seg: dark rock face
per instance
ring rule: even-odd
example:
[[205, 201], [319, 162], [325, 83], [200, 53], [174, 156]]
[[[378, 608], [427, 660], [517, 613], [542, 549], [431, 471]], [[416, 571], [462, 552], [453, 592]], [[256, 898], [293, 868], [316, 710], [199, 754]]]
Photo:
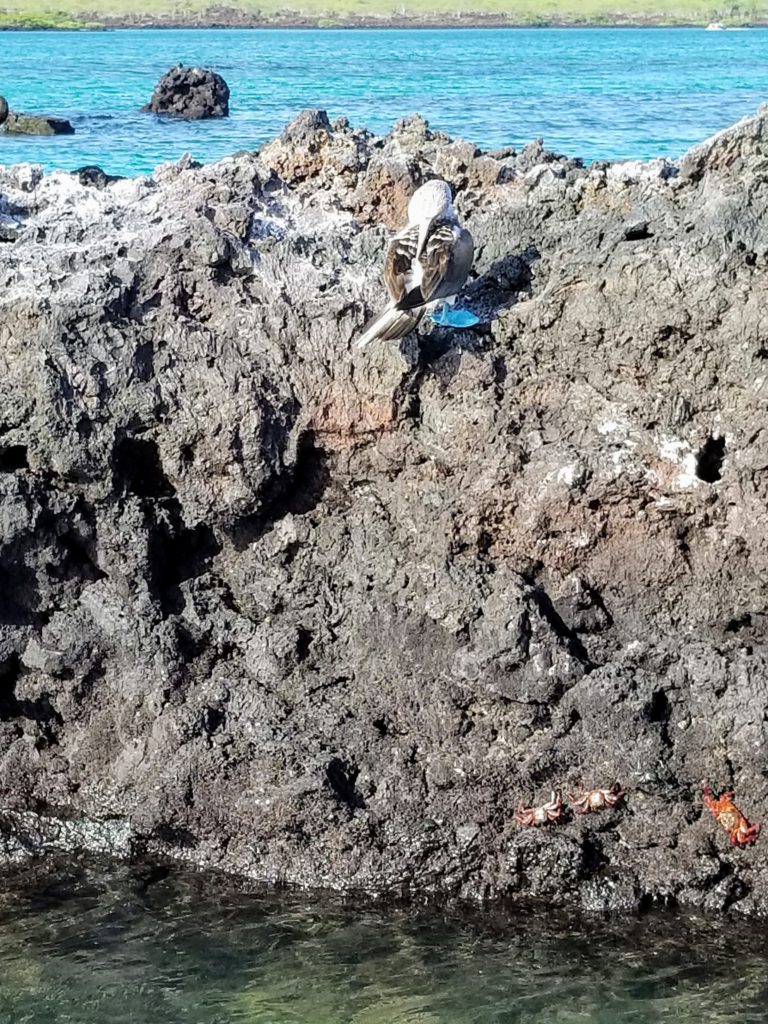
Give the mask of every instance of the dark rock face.
[[224, 79], [217, 73], [211, 70], [197, 67], [187, 67], [179, 64], [163, 75], [156, 85], [150, 102], [142, 108], [144, 111], [191, 119], [219, 118], [228, 116], [230, 91]]
[[[735, 850], [702, 807], [701, 785], [733, 786], [750, 820], [768, 820], [766, 765], [768, 430], [765, 423], [768, 218], [765, 112], [717, 137], [681, 162], [583, 167], [539, 149], [488, 156], [410, 119], [384, 140], [313, 116], [305, 131], [208, 168], [161, 168], [152, 180], [118, 181], [98, 190], [55, 175], [29, 188], [29, 168], [0, 171], [3, 210], [18, 223], [16, 242], [0, 248], [0, 770], [6, 856], [82, 845], [115, 853], [165, 854], [265, 879], [323, 886], [497, 897], [522, 893], [609, 910], [666, 902], [768, 913], [768, 865], [761, 846]], [[360, 352], [351, 345], [381, 298], [382, 210], [393, 221], [418, 180], [445, 175], [478, 245], [468, 303], [496, 318], [477, 332], [432, 331]], [[517, 805], [618, 780], [628, 791], [623, 807], [523, 830], [512, 819]]]
[[8, 104], [6, 100], [3, 96], [0, 96], [0, 125], [4, 124], [7, 118], [9, 113], [9, 109]]
[[99, 167], [95, 165], [88, 165], [75, 170], [73, 173], [82, 185], [90, 185], [95, 188], [102, 189], [111, 183], [121, 179], [121, 176], [113, 175], [109, 174]]
[[4, 123], [4, 130], [10, 134], [41, 135], [45, 136], [56, 135], [70, 135], [75, 133], [75, 129], [67, 119], [15, 112], [6, 110], [6, 117], [2, 118], [2, 110], [0, 104], [0, 123]]

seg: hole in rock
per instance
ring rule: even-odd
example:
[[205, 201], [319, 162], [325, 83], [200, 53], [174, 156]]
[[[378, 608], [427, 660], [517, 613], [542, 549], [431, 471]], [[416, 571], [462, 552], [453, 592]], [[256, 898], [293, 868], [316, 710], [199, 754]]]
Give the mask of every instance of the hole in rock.
[[644, 893], [640, 899], [638, 905], [638, 912], [642, 915], [650, 912], [654, 909], [655, 901], [653, 895], [649, 893]]
[[646, 220], [625, 226], [624, 231], [624, 239], [628, 241], [643, 240], [654, 237]]
[[582, 873], [584, 877], [588, 877], [594, 874], [606, 865], [607, 861], [601, 844], [596, 837], [585, 837], [582, 843]]
[[724, 437], [711, 437], [705, 443], [700, 450], [696, 458], [696, 475], [703, 481], [713, 483], [720, 480], [723, 462], [725, 457], [725, 450], [726, 442]]
[[89, 550], [92, 546], [87, 537], [83, 537], [75, 529], [68, 529], [57, 537], [60, 554], [60, 560], [47, 566], [49, 576], [55, 580], [91, 582], [106, 578], [106, 574], [99, 568], [94, 554]]
[[154, 351], [153, 346], [150, 342], [146, 342], [137, 346], [133, 359], [134, 370], [136, 379], [142, 382], [146, 382], [150, 380], [154, 373]]
[[292, 474], [291, 482], [285, 494], [284, 503], [285, 511], [297, 514], [302, 514], [312, 511], [321, 499], [330, 479], [327, 454], [320, 448], [316, 446], [314, 432], [306, 431], [300, 436], [295, 467]]
[[220, 708], [207, 706], [204, 710], [202, 718], [203, 720], [203, 728], [206, 734], [211, 735], [224, 725], [226, 718], [224, 710]]
[[329, 763], [326, 770], [327, 779], [331, 789], [337, 798], [351, 808], [363, 807], [364, 803], [360, 795], [355, 788], [355, 782], [358, 775], [358, 769], [339, 758], [333, 758]]
[[115, 446], [113, 456], [114, 473], [116, 487], [122, 484], [124, 491], [147, 498], [170, 497], [175, 493], [163, 471], [157, 446], [153, 441], [139, 438], [123, 437]]
[[173, 847], [184, 849], [195, 849], [198, 845], [197, 837], [190, 830], [186, 828], [168, 823], [159, 825], [153, 830], [152, 837]]
[[750, 628], [752, 625], [752, 616], [748, 613], [739, 617], [731, 619], [725, 627], [725, 632], [736, 633], [744, 629]]
[[299, 663], [303, 662], [307, 658], [313, 638], [313, 632], [300, 625], [297, 630], [296, 658]]
[[20, 674], [20, 659], [18, 653], [13, 653], [0, 664], [0, 721], [5, 721], [18, 715], [18, 706], [15, 693], [16, 684]]
[[477, 551], [479, 555], [488, 555], [493, 545], [494, 539], [491, 533], [485, 529], [481, 529], [477, 538]]
[[671, 705], [664, 690], [658, 690], [653, 693], [648, 709], [648, 717], [650, 721], [664, 723], [668, 721], [671, 713]]
[[0, 578], [2, 582], [0, 589], [0, 625], [23, 626], [35, 625], [41, 626], [45, 620], [36, 572], [22, 564], [18, 553], [11, 549], [0, 560]]
[[13, 472], [21, 470], [28, 469], [27, 448], [23, 445], [14, 445], [3, 448], [0, 448], [0, 472]]
[[182, 526], [176, 531], [168, 523], [162, 523], [153, 533], [150, 543], [150, 555], [154, 588], [166, 617], [171, 614], [179, 614], [184, 610], [185, 601], [179, 588], [181, 583], [202, 575], [210, 568], [211, 561], [222, 549], [211, 527], [202, 523], [190, 529]]

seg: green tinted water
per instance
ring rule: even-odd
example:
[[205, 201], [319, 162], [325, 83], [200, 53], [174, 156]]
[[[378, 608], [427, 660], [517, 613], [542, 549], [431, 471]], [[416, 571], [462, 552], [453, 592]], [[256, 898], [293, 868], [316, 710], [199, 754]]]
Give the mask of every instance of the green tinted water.
[[632, 1022], [763, 1022], [768, 1012], [768, 935], [764, 926], [666, 914], [611, 920], [568, 917], [546, 910], [434, 909], [382, 906], [362, 901], [271, 892], [239, 892], [231, 881], [205, 876], [155, 878], [146, 870], [88, 868], [50, 878], [5, 879], [0, 897], [0, 1022], [45, 1024], [235, 1024], [558, 1024]]

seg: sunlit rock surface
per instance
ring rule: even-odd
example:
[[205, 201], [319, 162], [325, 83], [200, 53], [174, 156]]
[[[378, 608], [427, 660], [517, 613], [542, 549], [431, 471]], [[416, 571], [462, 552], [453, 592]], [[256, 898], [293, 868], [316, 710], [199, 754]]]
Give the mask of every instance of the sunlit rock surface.
[[[384, 140], [309, 111], [260, 154], [241, 154], [204, 168], [183, 160], [146, 178], [99, 183], [26, 165], [0, 170], [0, 771], [6, 856], [14, 859], [64, 845], [174, 857], [268, 880], [338, 888], [497, 897], [520, 893], [615, 910], [657, 902], [768, 912], [768, 869], [761, 845], [736, 851], [701, 804], [701, 785], [736, 786], [738, 806], [755, 822], [768, 818], [766, 772], [768, 513], [767, 114], [763, 111], [671, 163], [582, 166], [533, 146], [487, 155], [409, 118]], [[352, 343], [382, 301], [382, 251], [415, 186], [436, 173], [450, 181], [477, 244], [475, 273], [464, 298], [484, 324], [464, 333], [439, 328], [359, 352]], [[518, 805], [617, 780], [628, 790], [624, 807], [523, 830], [512, 819]]]

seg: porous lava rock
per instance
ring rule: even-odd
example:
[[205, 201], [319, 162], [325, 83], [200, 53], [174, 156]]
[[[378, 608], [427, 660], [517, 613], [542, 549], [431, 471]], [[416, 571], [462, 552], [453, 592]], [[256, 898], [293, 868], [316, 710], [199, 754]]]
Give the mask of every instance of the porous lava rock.
[[[165, 165], [149, 177], [92, 185], [25, 166], [0, 170], [0, 215], [15, 241], [0, 247], [0, 829], [8, 861], [54, 849], [90, 848], [120, 856], [167, 856], [268, 881], [351, 890], [496, 898], [529, 895], [599, 910], [674, 904], [767, 913], [768, 863], [759, 844], [735, 850], [702, 805], [701, 786], [732, 787], [750, 820], [768, 820], [765, 707], [768, 699], [768, 430], [766, 426], [768, 269], [767, 113], [762, 110], [679, 161], [584, 166], [542, 148], [486, 154], [409, 119], [384, 138], [314, 114], [262, 150], [207, 166]], [[484, 320], [468, 333], [428, 326], [400, 343], [353, 347], [368, 316], [382, 303], [382, 253], [404, 203], [416, 183], [445, 173], [478, 247], [465, 300]], [[515, 808], [617, 780], [627, 791], [621, 806], [527, 830], [514, 823]]]
[[162, 76], [155, 87], [150, 101], [141, 109], [145, 112], [150, 112], [193, 120], [229, 117], [229, 107], [230, 89], [222, 76], [210, 69], [186, 66], [179, 64], [172, 68]]

